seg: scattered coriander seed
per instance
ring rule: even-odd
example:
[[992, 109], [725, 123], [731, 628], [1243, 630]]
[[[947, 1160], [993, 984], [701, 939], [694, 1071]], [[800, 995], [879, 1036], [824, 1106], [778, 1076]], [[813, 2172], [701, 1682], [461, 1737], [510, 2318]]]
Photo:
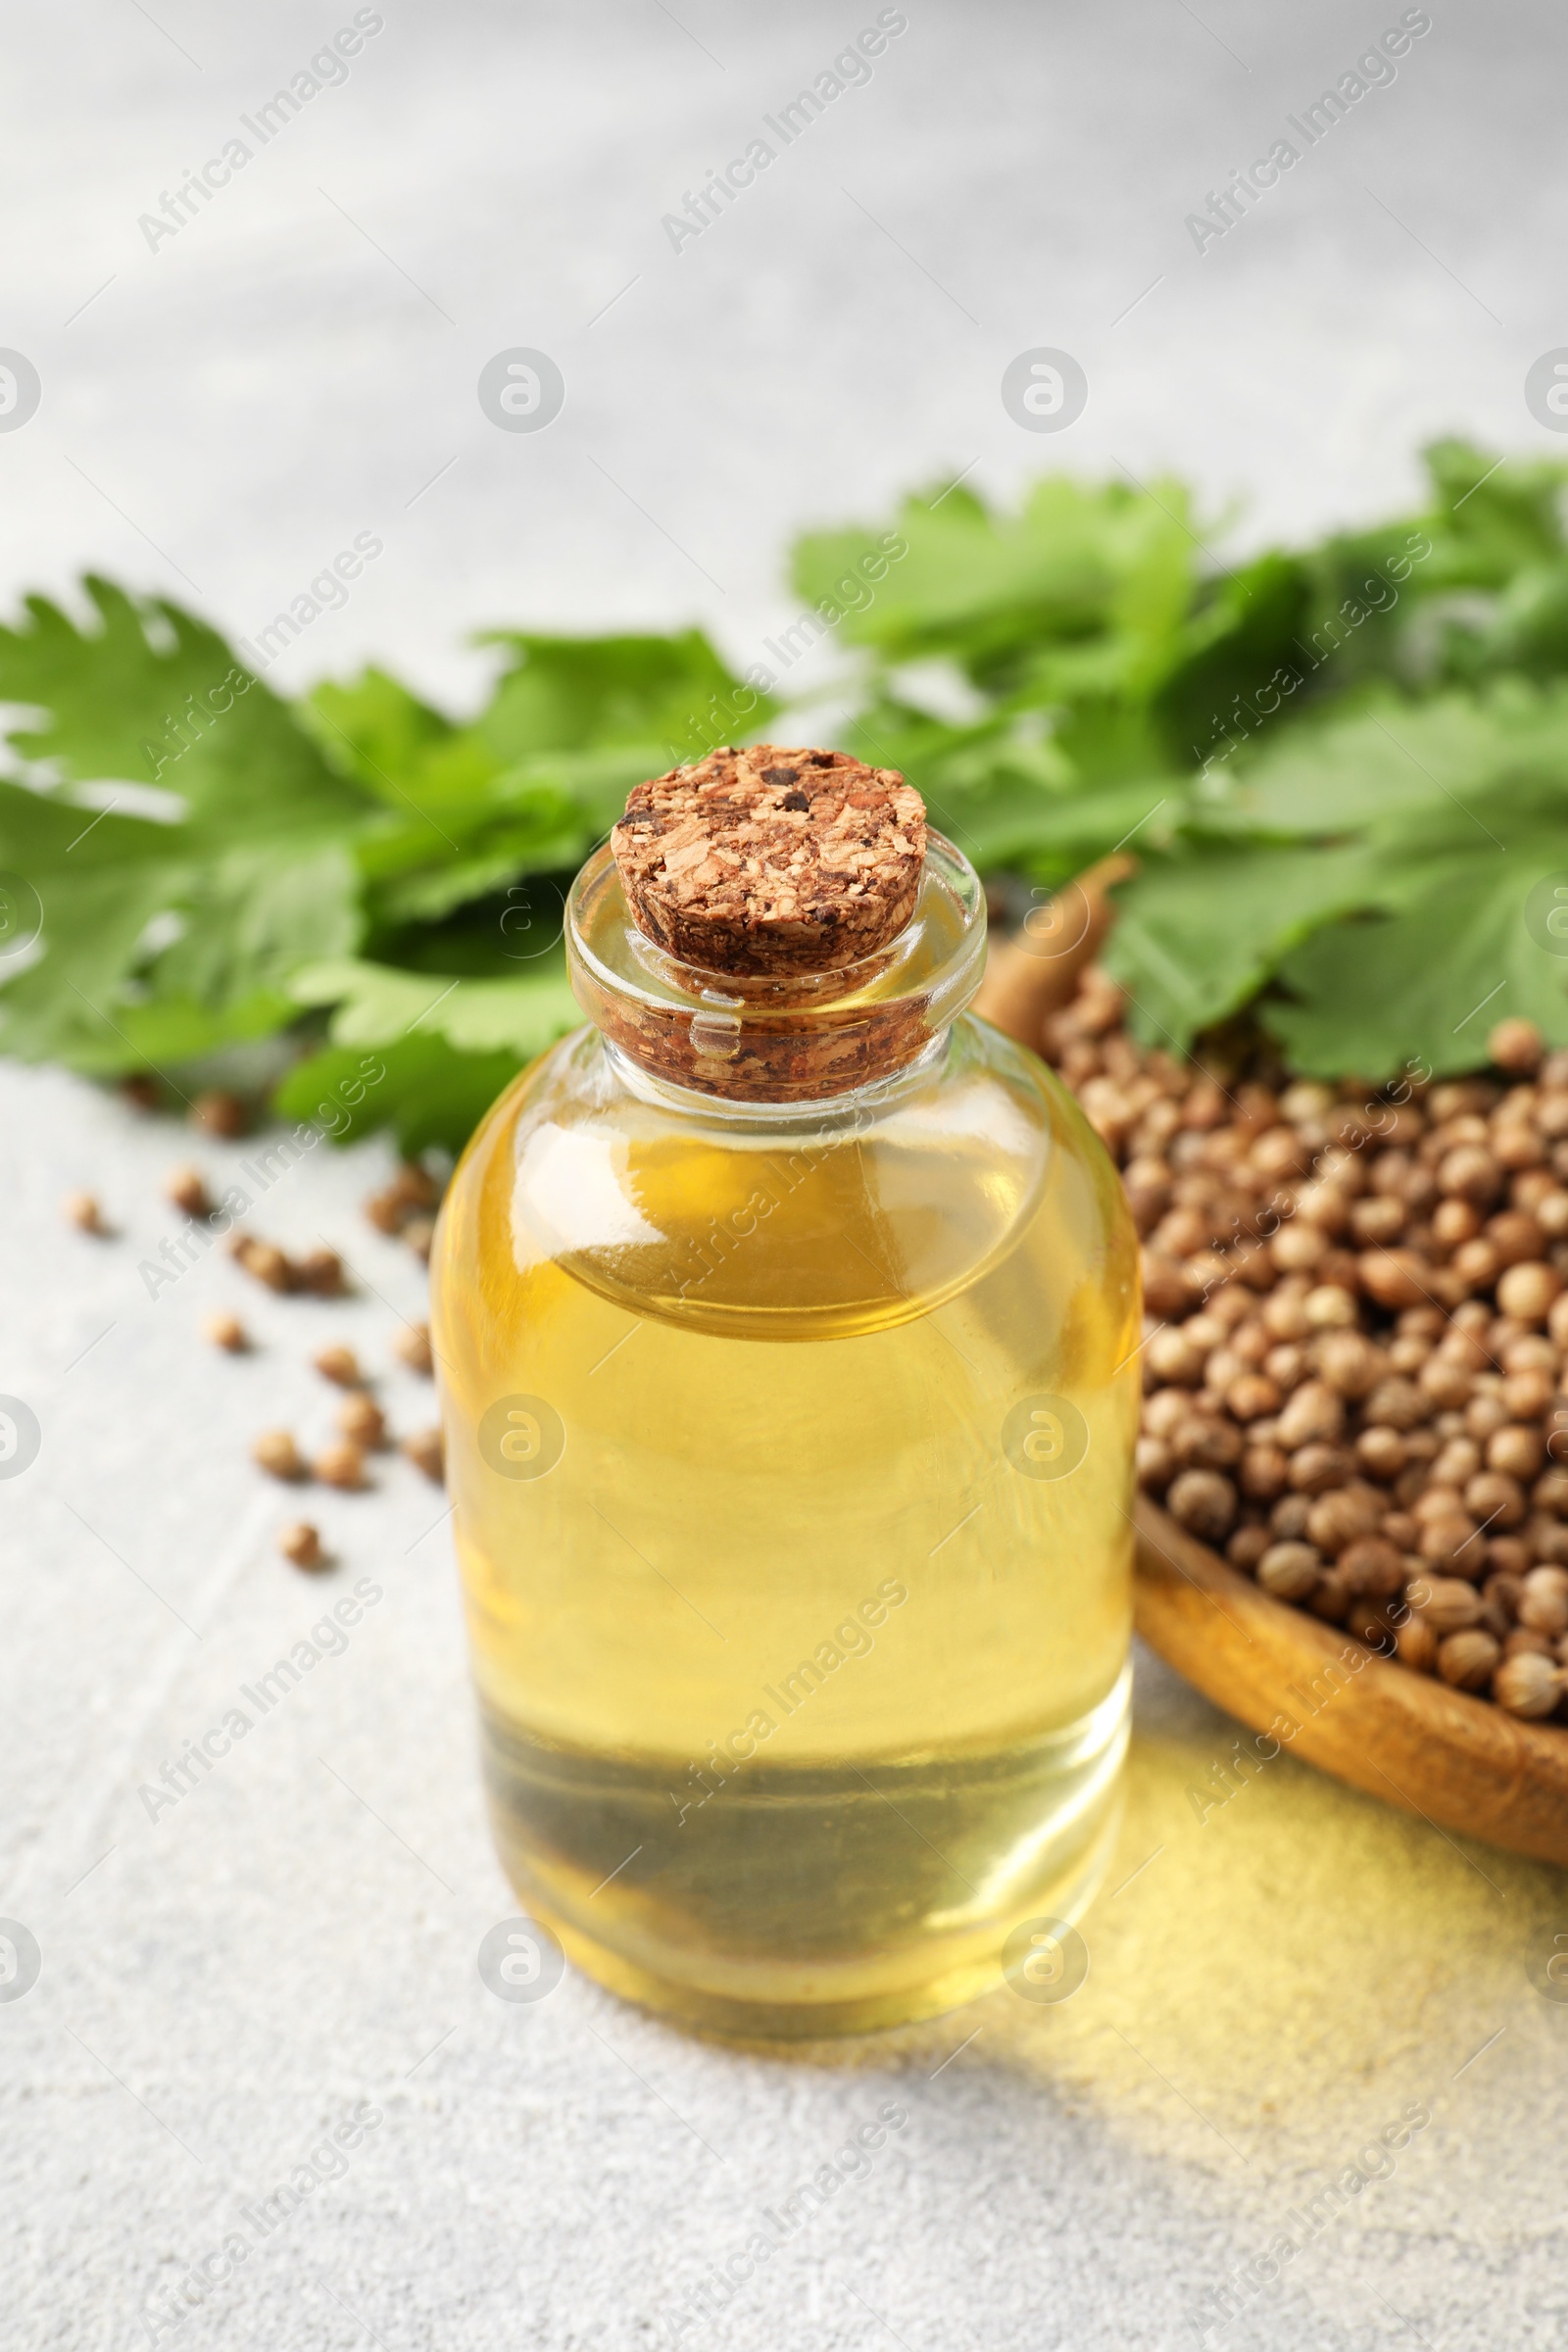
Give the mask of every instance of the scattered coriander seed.
[[122, 1099], [130, 1109], [142, 1114], [151, 1114], [160, 1108], [162, 1097], [157, 1081], [148, 1073], [135, 1073], [123, 1077], [119, 1083], [119, 1091]]
[[209, 1315], [202, 1324], [205, 1335], [213, 1345], [230, 1353], [244, 1352], [249, 1345], [247, 1333], [239, 1318], [229, 1312], [220, 1311]]
[[392, 1343], [393, 1350], [408, 1368], [428, 1377], [433, 1371], [433, 1356], [428, 1323], [403, 1324], [394, 1336]]
[[[1135, 1455], [1138, 1486], [1260, 1588], [1387, 1650], [1392, 1633], [1400, 1663], [1496, 1701], [1531, 1675], [1532, 1704], [1568, 1724], [1568, 1051], [1546, 1052], [1530, 1024], [1499, 1024], [1491, 1073], [1435, 1083], [1411, 1071], [1387, 1086], [1288, 1080], [1254, 1032], [1210, 1045], [1212, 1067], [1184, 1064], [1127, 1035], [1115, 986], [1091, 965], [1079, 978], [1077, 997], [1047, 1014], [1039, 1040], [1117, 1160], [1143, 1250], [1145, 1407]], [[1495, 1673], [1527, 1658], [1515, 1685]]]
[[232, 1093], [221, 1090], [212, 1090], [199, 1095], [191, 1106], [191, 1118], [194, 1124], [212, 1135], [231, 1140], [244, 1136], [248, 1125], [248, 1114], [245, 1103]]
[[363, 1204], [363, 1211], [368, 1221], [379, 1231], [388, 1235], [398, 1234], [409, 1213], [408, 1205], [390, 1187], [368, 1197]]
[[303, 1521], [289, 1524], [278, 1536], [278, 1547], [281, 1553], [298, 1567], [308, 1570], [318, 1569], [330, 1564], [318, 1532], [313, 1524]]
[[417, 1216], [411, 1219], [403, 1226], [401, 1238], [412, 1250], [427, 1263], [431, 1252], [435, 1229], [434, 1220], [427, 1216]]
[[345, 1440], [328, 1446], [318, 1455], [313, 1466], [315, 1476], [324, 1484], [346, 1491], [359, 1491], [367, 1486], [364, 1456], [359, 1446]]
[[1509, 1018], [1495, 1024], [1488, 1039], [1488, 1055], [1496, 1066], [1512, 1074], [1526, 1075], [1538, 1069], [1545, 1048], [1541, 1032], [1532, 1022], [1522, 1018]]
[[250, 1236], [235, 1236], [231, 1246], [232, 1253], [243, 1270], [266, 1287], [279, 1294], [286, 1294], [296, 1287], [295, 1269], [284, 1251], [276, 1246]]
[[66, 1196], [61, 1203], [62, 1214], [68, 1222], [84, 1233], [100, 1238], [108, 1238], [110, 1230], [105, 1221], [97, 1199], [87, 1192], [74, 1192]]
[[438, 1425], [411, 1435], [402, 1442], [401, 1449], [405, 1456], [434, 1484], [444, 1484], [444, 1437]]
[[189, 1165], [179, 1165], [171, 1171], [165, 1182], [165, 1195], [170, 1201], [190, 1217], [204, 1219], [213, 1215], [214, 1205], [201, 1170]]
[[299, 1288], [315, 1296], [327, 1297], [341, 1297], [346, 1289], [342, 1259], [336, 1251], [322, 1246], [308, 1251], [295, 1262], [294, 1275]]
[[257, 1464], [273, 1477], [287, 1481], [303, 1480], [308, 1474], [307, 1466], [298, 1449], [292, 1434], [283, 1430], [270, 1430], [261, 1434], [253, 1443], [252, 1455]]
[[355, 1352], [344, 1344], [331, 1344], [319, 1350], [314, 1358], [315, 1367], [322, 1376], [335, 1385], [347, 1389], [357, 1389], [363, 1384], [363, 1376]]
[[345, 1397], [336, 1414], [336, 1423], [341, 1435], [355, 1446], [367, 1451], [380, 1449], [387, 1442], [384, 1416], [371, 1397], [361, 1391]]
[[386, 1190], [387, 1197], [400, 1201], [412, 1210], [429, 1209], [435, 1205], [441, 1194], [434, 1179], [420, 1162], [405, 1160], [399, 1167]]

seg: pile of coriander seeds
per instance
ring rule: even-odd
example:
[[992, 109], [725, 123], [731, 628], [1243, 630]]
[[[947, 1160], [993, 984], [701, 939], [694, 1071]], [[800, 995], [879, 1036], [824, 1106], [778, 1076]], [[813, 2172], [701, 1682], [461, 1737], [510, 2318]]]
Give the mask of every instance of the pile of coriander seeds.
[[1072, 1003], [1047, 1018], [1045, 1048], [1117, 1162], [1143, 1245], [1146, 1307], [1138, 1481], [1180, 1524], [1273, 1594], [1442, 1680], [1524, 1717], [1568, 1719], [1568, 1052], [1547, 1053], [1530, 1023], [1504, 1020], [1488, 1038], [1489, 1071], [1434, 1084], [1419, 1064], [1395, 1085], [1324, 1084], [1189, 1064], [1130, 1037], [1116, 984], [1090, 966]]

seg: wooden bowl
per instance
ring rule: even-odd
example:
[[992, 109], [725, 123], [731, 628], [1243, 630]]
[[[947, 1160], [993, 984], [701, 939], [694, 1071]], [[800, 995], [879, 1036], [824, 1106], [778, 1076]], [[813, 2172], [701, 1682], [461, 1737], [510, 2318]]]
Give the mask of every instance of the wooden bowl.
[[1204, 1695], [1257, 1733], [1270, 1734], [1298, 1756], [1443, 1829], [1469, 1835], [1523, 1855], [1568, 1866], [1568, 1728], [1530, 1722], [1379, 1655], [1345, 1631], [1274, 1598], [1181, 1529], [1165, 1512], [1143, 1496], [1137, 1506], [1135, 1622], [1148, 1643]]

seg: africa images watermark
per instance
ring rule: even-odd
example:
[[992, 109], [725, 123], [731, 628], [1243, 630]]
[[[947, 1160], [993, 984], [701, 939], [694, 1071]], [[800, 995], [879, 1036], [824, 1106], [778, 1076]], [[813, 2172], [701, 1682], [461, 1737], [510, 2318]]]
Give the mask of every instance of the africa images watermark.
[[235, 641], [250, 666], [233, 665], [216, 685], [184, 695], [181, 711], [164, 713], [164, 734], [158, 741], [144, 740], [142, 747], [155, 783], [224, 717], [301, 632], [326, 611], [340, 609], [349, 600], [349, 586], [384, 550], [384, 541], [369, 530], [360, 532], [272, 620], [258, 631], [255, 641], [241, 637]]
[[[1215, 733], [1207, 752], [1196, 744], [1191, 748], [1204, 777], [1212, 766], [1222, 764], [1258, 728], [1279, 711], [1285, 699], [1304, 684], [1374, 613], [1389, 613], [1399, 601], [1399, 587], [1434, 551], [1432, 541], [1420, 530], [1406, 534], [1405, 552], [1388, 559], [1384, 568], [1371, 571], [1356, 593], [1343, 598], [1339, 608], [1310, 632], [1310, 648], [1295, 640], [1306, 660], [1306, 666], [1279, 665], [1266, 683], [1250, 697], [1234, 693], [1232, 712], [1211, 714]], [[1223, 751], [1212, 747], [1223, 742]]]
[[384, 1588], [368, 1576], [357, 1579], [351, 1595], [345, 1595], [298, 1641], [254, 1684], [239, 1685], [239, 1699], [197, 1740], [186, 1741], [178, 1756], [164, 1763], [158, 1785], [143, 1782], [136, 1793], [152, 1823], [193, 1791], [253, 1729], [301, 1684], [307, 1674], [325, 1659], [341, 1657], [349, 1646], [349, 1634], [384, 1595]]
[[780, 1676], [778, 1686], [763, 1683], [760, 1695], [778, 1710], [777, 1718], [760, 1705], [723, 1740], [709, 1739], [709, 1758], [688, 1766], [688, 1780], [695, 1793], [681, 1800], [673, 1790], [668, 1791], [679, 1828], [688, 1814], [730, 1785], [745, 1763], [757, 1754], [759, 1743], [772, 1736], [781, 1722], [795, 1715], [840, 1667], [853, 1658], [866, 1657], [875, 1646], [872, 1630], [885, 1626], [890, 1610], [902, 1607], [909, 1596], [908, 1588], [897, 1579], [883, 1579], [872, 1595], [866, 1597], [790, 1674]]
[[[318, 1104], [318, 1125], [304, 1122], [240, 1162], [239, 1173], [254, 1190], [238, 1183], [229, 1186], [208, 1218], [190, 1218], [179, 1234], [168, 1237], [160, 1246], [159, 1259], [143, 1258], [137, 1269], [149, 1297], [154, 1299], [207, 1253], [215, 1242], [231, 1232], [235, 1219], [243, 1215], [320, 1141], [323, 1133], [331, 1134], [352, 1123], [353, 1111], [369, 1088], [386, 1076], [385, 1064], [372, 1054], [362, 1058], [359, 1075], [340, 1081], [337, 1089]], [[343, 1113], [341, 1120], [327, 1114]]]
[[145, 2299], [141, 2316], [147, 2341], [155, 2346], [185, 2322], [190, 2310], [203, 2305], [210, 2294], [226, 2283], [259, 2244], [283, 2226], [317, 2189], [347, 2175], [349, 2158], [383, 2122], [383, 2111], [371, 2101], [362, 2099], [292, 2167], [288, 2177], [267, 2195], [241, 2207], [237, 2225], [225, 2233], [220, 2244], [193, 2262], [179, 2280]]
[[896, 7], [880, 11], [874, 27], [865, 28], [791, 101], [779, 108], [777, 116], [764, 114], [761, 121], [780, 144], [775, 148], [765, 136], [752, 137], [743, 154], [710, 174], [699, 192], [683, 191], [684, 212], [662, 215], [661, 224], [676, 254], [715, 223], [744, 191], [846, 91], [872, 79], [871, 59], [881, 56], [890, 42], [908, 28], [908, 18]]
[[349, 79], [348, 59], [358, 55], [367, 41], [384, 28], [385, 20], [376, 9], [357, 9], [351, 24], [340, 28], [331, 40], [252, 115], [241, 113], [239, 122], [257, 144], [235, 134], [196, 172], [189, 172], [173, 194], [160, 191], [160, 212], [143, 212], [137, 223], [150, 250], [156, 254], [165, 240], [174, 237], [261, 149], [270, 144], [307, 104], [325, 89]]
[[761, 2212], [767, 2228], [751, 2232], [744, 2244], [684, 2289], [679, 2307], [667, 2304], [658, 2316], [665, 2342], [678, 2346], [691, 2330], [710, 2325], [774, 2254], [851, 2181], [865, 2180], [873, 2169], [871, 2157], [885, 2145], [889, 2134], [904, 2132], [909, 2120], [906, 2109], [892, 2101], [880, 2106], [875, 2121], [859, 2126], [835, 2154], [834, 2160], [820, 2165], [810, 2180]]
[[884, 533], [857, 559], [818, 600], [800, 613], [790, 626], [760, 641], [778, 668], [759, 660], [748, 666], [741, 682], [726, 695], [710, 694], [707, 710], [693, 713], [686, 726], [687, 742], [667, 746], [674, 765], [701, 759], [717, 746], [738, 739], [763, 696], [774, 690], [787, 670], [852, 613], [868, 610], [891, 567], [908, 555], [908, 543], [899, 532]]
[[1292, 2226], [1276, 2233], [1267, 2250], [1237, 2267], [1220, 2285], [1206, 2291], [1198, 2307], [1188, 2313], [1188, 2321], [1200, 2344], [1236, 2320], [1280, 2278], [1283, 2270], [1377, 2180], [1387, 2180], [1397, 2169], [1396, 2158], [1432, 2121], [1431, 2109], [1422, 2101], [1409, 2101], [1396, 2119], [1372, 2137], [1339, 2173], [1302, 2205], [1292, 2205], [1285, 2219]]
[[1390, 84], [1397, 77], [1394, 60], [1406, 56], [1414, 40], [1431, 31], [1433, 20], [1423, 8], [1405, 9], [1397, 26], [1387, 29], [1378, 41], [1313, 102], [1301, 108], [1301, 117], [1287, 115], [1287, 124], [1304, 143], [1299, 150], [1289, 137], [1275, 138], [1266, 157], [1255, 160], [1247, 171], [1233, 170], [1226, 188], [1206, 192], [1207, 213], [1189, 212], [1184, 222], [1200, 254], [1246, 217], [1246, 212], [1315, 145], [1374, 88]]

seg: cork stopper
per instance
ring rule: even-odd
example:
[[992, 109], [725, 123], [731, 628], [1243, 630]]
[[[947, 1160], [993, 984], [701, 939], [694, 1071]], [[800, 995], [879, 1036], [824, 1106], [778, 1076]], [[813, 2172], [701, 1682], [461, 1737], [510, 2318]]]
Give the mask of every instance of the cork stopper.
[[886, 948], [907, 925], [915, 908], [926, 846], [924, 803], [898, 771], [872, 767], [841, 752], [759, 745], [715, 750], [694, 766], [678, 768], [634, 788], [610, 840], [627, 905], [642, 933], [681, 963], [718, 974], [785, 979], [844, 969]]

